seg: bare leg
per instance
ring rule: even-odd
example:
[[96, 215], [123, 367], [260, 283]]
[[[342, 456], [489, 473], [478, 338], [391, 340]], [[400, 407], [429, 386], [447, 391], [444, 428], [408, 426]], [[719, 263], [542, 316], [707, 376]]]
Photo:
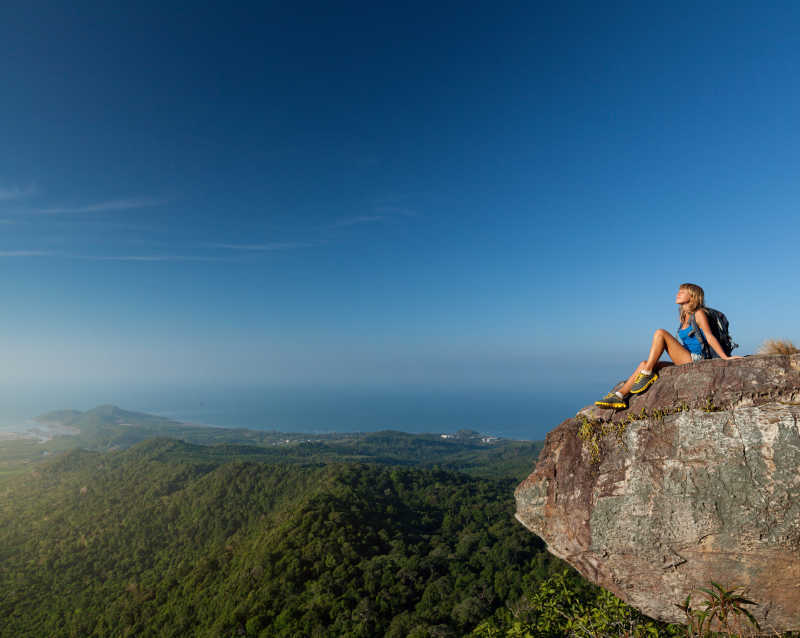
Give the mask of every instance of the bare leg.
[[656, 364], [666, 349], [668, 355], [677, 366], [692, 362], [691, 354], [681, 343], [666, 330], [660, 329], [655, 331], [651, 347], [650, 354], [646, 362], [645, 369], [652, 369]]
[[675, 364], [680, 365], [692, 362], [691, 354], [685, 347], [666, 330], [660, 329], [655, 331], [648, 359], [640, 363], [629, 378], [618, 391], [624, 396], [628, 394], [635, 381], [638, 374], [642, 369], [654, 370], [662, 368], [670, 364], [666, 362], [659, 364], [659, 359], [665, 351]]

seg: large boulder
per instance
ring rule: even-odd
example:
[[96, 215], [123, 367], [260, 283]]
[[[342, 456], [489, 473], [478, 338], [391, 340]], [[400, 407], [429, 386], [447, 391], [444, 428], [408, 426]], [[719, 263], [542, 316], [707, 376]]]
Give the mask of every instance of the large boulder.
[[550, 432], [534, 472], [516, 488], [517, 520], [546, 542], [550, 551], [573, 565], [586, 577], [652, 617], [677, 623], [686, 619], [677, 606], [688, 594], [715, 581], [726, 587], [742, 586], [759, 606], [751, 609], [763, 628], [779, 631], [800, 630], [800, 354], [706, 361], [663, 369], [658, 380], [645, 394], [633, 398], [628, 409], [616, 412], [588, 407]]

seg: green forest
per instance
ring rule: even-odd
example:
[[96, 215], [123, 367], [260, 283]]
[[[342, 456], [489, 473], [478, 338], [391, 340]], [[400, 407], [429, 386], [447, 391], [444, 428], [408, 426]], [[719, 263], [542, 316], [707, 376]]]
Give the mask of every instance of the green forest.
[[0, 481], [0, 636], [259, 636], [441, 636], [503, 637], [586, 635], [675, 635], [679, 628], [655, 623], [588, 583], [545, 550], [543, 543], [514, 520], [513, 488], [535, 463], [534, 444], [480, 446], [466, 433], [460, 443], [391, 432], [353, 438], [350, 443], [313, 441], [276, 449], [239, 444], [199, 445], [161, 437], [116, 450], [70, 450], [21, 464]]

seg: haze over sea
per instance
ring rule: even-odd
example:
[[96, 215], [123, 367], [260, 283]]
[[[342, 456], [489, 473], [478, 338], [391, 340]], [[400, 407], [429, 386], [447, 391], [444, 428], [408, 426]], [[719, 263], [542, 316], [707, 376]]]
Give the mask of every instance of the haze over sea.
[[378, 390], [339, 389], [315, 390], [301, 388], [274, 390], [255, 388], [201, 389], [174, 388], [167, 390], [134, 390], [109, 396], [102, 392], [74, 390], [56, 394], [45, 404], [36, 396], [3, 397], [5, 408], [0, 419], [0, 429], [17, 430], [34, 416], [56, 408], [91, 409], [99, 403], [112, 403], [126, 409], [162, 415], [179, 421], [226, 427], [239, 427], [290, 432], [364, 432], [392, 429], [415, 433], [432, 432], [451, 432], [463, 428], [475, 429], [485, 434], [525, 440], [539, 440], [552, 427], [575, 411], [575, 400], [566, 395], [559, 398], [522, 391], [440, 391], [420, 389]]

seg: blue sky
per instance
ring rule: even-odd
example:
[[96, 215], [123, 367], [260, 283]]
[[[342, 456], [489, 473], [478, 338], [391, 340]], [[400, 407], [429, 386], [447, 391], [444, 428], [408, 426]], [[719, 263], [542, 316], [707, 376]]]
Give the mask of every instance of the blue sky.
[[249, 387], [373, 391], [397, 387], [470, 393], [508, 391], [565, 402], [585, 405], [643, 357], [655, 327], [675, 328], [674, 292], [684, 280], [704, 286], [709, 303], [727, 313], [742, 353], [754, 352], [765, 337], [800, 338], [798, 331], [798, 82], [800, 10], [795, 3], [611, 3], [567, 3], [558, 7], [535, 3], [311, 3], [292, 7], [281, 3], [82, 3], [5, 2], [0, 9], [0, 255], [4, 361], [0, 381], [8, 398], [22, 391], [59, 400], [73, 388], [103, 403], [131, 387]]

